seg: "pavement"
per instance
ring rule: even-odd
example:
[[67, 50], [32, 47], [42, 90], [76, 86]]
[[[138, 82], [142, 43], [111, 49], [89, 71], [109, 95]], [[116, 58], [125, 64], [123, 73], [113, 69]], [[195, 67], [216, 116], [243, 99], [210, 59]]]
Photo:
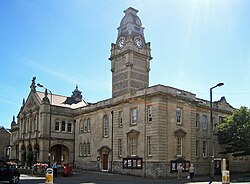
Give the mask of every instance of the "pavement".
[[[176, 178], [164, 179], [150, 179], [141, 177], [124, 175], [110, 173], [102, 172], [97, 172], [80, 170], [74, 169], [73, 174], [68, 177], [64, 177], [60, 175], [59, 176], [59, 177], [54, 178], [54, 180], [53, 184], [209, 184], [211, 180], [208, 176], [203, 176], [195, 177], [193, 181], [188, 180], [184, 177], [182, 181], [178, 181]], [[31, 183], [35, 184], [36, 183], [40, 184], [41, 183], [45, 184], [45, 178], [44, 176], [40, 177], [22, 174], [21, 176], [21, 180], [18, 184], [27, 184]], [[250, 184], [250, 172], [249, 174], [245, 174], [231, 175], [231, 183], [238, 184]], [[213, 181], [212, 184], [222, 184], [220, 176], [216, 176]]]

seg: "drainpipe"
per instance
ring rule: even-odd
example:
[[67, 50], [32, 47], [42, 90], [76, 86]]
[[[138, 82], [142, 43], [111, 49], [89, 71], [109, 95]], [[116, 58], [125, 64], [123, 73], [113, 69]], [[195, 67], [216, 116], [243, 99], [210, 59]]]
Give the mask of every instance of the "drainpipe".
[[112, 115], [111, 119], [112, 123], [111, 121], [112, 125], [112, 127], [111, 132], [112, 130], [111, 134], [112, 132], [111, 139], [111, 155], [112, 153], [111, 158], [111, 165], [110, 170], [112, 174], [113, 168], [113, 111], [111, 111], [111, 117]]
[[76, 129], [76, 120], [74, 120], [74, 138], [73, 151], [74, 149], [73, 154], [73, 167], [75, 167], [75, 152], [76, 152], [75, 148], [76, 146], [75, 147], [76, 141], [74, 140], [76, 140], [75, 136], [76, 138], [76, 131], [75, 133]]
[[144, 104], [145, 108], [144, 117], [144, 177], [145, 177], [147, 176], [146, 171], [147, 171], [147, 167], [145, 166], [147, 166], [146, 162], [147, 154], [147, 142], [146, 131], [147, 117], [147, 113], [146, 98], [146, 88], [144, 91]]

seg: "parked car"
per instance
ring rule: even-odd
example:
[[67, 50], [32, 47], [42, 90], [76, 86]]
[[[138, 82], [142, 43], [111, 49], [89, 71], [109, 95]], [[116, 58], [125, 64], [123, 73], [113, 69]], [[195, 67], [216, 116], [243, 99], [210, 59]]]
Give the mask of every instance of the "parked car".
[[0, 181], [8, 181], [12, 184], [17, 184], [20, 180], [20, 174], [17, 168], [16, 167], [12, 167], [4, 161], [2, 160], [0, 160]]

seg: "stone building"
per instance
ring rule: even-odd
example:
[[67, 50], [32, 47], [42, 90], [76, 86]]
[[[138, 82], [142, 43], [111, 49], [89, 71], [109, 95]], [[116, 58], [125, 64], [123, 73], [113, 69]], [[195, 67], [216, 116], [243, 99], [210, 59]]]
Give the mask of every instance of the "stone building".
[[2, 126], [0, 126], [0, 159], [4, 159], [4, 160], [8, 159], [9, 155], [9, 151], [10, 139], [10, 134], [9, 130], [8, 130]]
[[223, 147], [217, 143], [216, 127], [224, 117], [232, 113], [233, 108], [224, 97], [212, 103], [213, 115], [210, 122], [210, 105], [209, 101], [196, 97], [193, 93], [172, 87], [161, 85], [149, 86], [149, 76], [151, 55], [150, 50], [150, 43], [146, 42], [141, 21], [137, 14], [138, 10], [128, 7], [118, 29], [117, 41], [111, 45], [111, 55], [112, 89], [112, 98], [94, 103], [88, 103], [82, 100], [81, 92], [76, 87], [71, 97], [66, 97], [49, 93], [47, 88], [44, 93], [36, 91], [36, 86], [34, 78], [31, 85], [31, 91], [27, 99], [23, 104], [18, 115], [18, 122], [12, 124], [11, 154], [12, 158], [19, 158], [23, 164], [27, 163], [27, 153], [33, 153], [35, 161], [44, 162], [55, 160], [60, 164], [68, 163], [82, 169], [104, 171], [157, 178], [164, 178], [176, 175], [176, 168], [178, 163], [183, 163], [185, 170], [191, 162], [196, 166], [196, 174], [207, 174], [211, 172], [220, 173], [220, 163], [222, 158], [229, 160], [230, 171], [250, 171], [248, 158], [234, 158], [230, 155], [219, 154]]
[[11, 125], [11, 130], [12, 134], [10, 143], [11, 147], [11, 159], [19, 159], [19, 164], [24, 165], [29, 165], [36, 162], [50, 163], [55, 160], [59, 165], [68, 164], [73, 164], [74, 156], [75, 125], [74, 118], [74, 109], [88, 105], [84, 100], [83, 102], [81, 93], [76, 86], [71, 97], [67, 97], [50, 93], [49, 95], [47, 88], [44, 93], [36, 91], [35, 76], [30, 87], [31, 90], [26, 101], [25, 99], [17, 117], [18, 118], [18, 122], [13, 121]]

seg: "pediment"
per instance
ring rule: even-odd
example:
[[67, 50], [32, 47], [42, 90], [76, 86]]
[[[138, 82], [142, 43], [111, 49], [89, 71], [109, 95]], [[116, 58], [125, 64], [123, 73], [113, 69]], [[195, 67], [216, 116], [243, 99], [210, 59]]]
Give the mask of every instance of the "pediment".
[[29, 112], [34, 111], [34, 110], [39, 108], [40, 104], [41, 103], [39, 99], [35, 93], [31, 92], [28, 97], [24, 105], [21, 109], [20, 112], [24, 112], [22, 113]]
[[215, 102], [219, 108], [225, 109], [231, 111], [234, 109], [226, 100], [226, 99], [223, 95], [223, 98], [222, 96], [220, 100]]
[[182, 129], [176, 129], [178, 130], [174, 131], [175, 136], [179, 137], [183, 137], [188, 133]]

